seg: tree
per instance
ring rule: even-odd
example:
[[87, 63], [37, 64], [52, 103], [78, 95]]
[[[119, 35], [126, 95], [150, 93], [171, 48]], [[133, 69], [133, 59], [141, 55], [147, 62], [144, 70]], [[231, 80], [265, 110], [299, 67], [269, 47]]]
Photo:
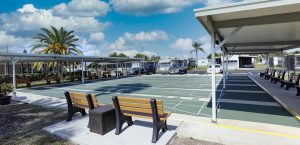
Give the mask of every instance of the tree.
[[[68, 31], [61, 27], [58, 29], [52, 26], [51, 25], [50, 29], [46, 28], [41, 28], [42, 33], [39, 33], [34, 36], [34, 38], [36, 41], [31, 50], [31, 52], [34, 52], [38, 54], [47, 54], [66, 55], [81, 55], [83, 54], [81, 50], [75, 47], [78, 45], [74, 44], [79, 40], [74, 34], [73, 35], [74, 31]], [[44, 63], [36, 63], [35, 62], [34, 67], [40, 70], [43, 64]], [[48, 62], [48, 67], [54, 67], [56, 66], [56, 62], [50, 62], [49, 64]]]
[[109, 56], [112, 57], [118, 57], [118, 53], [116, 52], [111, 53]]
[[195, 52], [196, 56], [196, 67], [198, 67], [198, 51], [203, 52], [204, 54], [204, 49], [202, 47], [202, 43], [196, 42], [195, 41], [192, 45], [192, 46], [194, 49], [190, 51], [190, 54], [194, 52]]
[[[215, 53], [215, 57], [221, 57], [221, 54]], [[211, 55], [210, 53], [207, 57], [207, 59], [211, 59]]]
[[134, 57], [135, 58], [144, 58], [145, 61], [148, 61], [149, 59], [149, 57], [144, 54], [137, 53]]
[[151, 56], [150, 60], [154, 62], [158, 62], [160, 60], [160, 56], [156, 56], [155, 55]]
[[119, 54], [116, 52], [111, 53], [109, 56], [112, 57], [127, 57], [127, 55], [123, 53], [119, 53]]
[[118, 57], [127, 57], [126, 54], [122, 53], [120, 53]]

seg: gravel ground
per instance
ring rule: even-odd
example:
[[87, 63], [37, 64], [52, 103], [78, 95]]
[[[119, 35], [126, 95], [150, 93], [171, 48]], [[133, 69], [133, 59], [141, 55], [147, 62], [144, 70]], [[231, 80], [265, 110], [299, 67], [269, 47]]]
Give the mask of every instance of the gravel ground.
[[63, 120], [65, 119], [66, 113], [65, 111], [54, 109], [45, 108], [37, 106], [27, 104], [23, 104], [16, 102], [12, 102], [10, 105], [0, 106], [0, 137], [1, 145], [45, 145], [49, 144], [62, 145], [69, 145], [73, 144], [69, 142], [46, 133], [42, 131], [42, 128]]
[[169, 145], [223, 145], [221, 144], [211, 142], [203, 141], [191, 138], [180, 137], [176, 136], [170, 143]]

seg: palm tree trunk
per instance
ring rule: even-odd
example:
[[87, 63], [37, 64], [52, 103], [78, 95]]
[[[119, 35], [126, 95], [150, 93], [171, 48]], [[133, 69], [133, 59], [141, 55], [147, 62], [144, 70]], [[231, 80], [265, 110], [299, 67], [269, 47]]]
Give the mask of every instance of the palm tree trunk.
[[196, 52], [196, 68], [198, 68], [198, 50], [194, 51]]

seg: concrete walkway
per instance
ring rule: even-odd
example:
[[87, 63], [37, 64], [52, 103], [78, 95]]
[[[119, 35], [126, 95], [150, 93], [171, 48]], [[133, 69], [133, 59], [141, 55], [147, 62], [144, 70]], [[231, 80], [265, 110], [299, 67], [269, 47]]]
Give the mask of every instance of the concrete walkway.
[[286, 109], [292, 114], [299, 120], [300, 120], [300, 96], [296, 96], [296, 90], [295, 88], [291, 88], [288, 90], [283, 89], [285, 88], [280, 88], [280, 82], [279, 82], [276, 84], [271, 83], [270, 80], [267, 80], [257, 74], [249, 74], [248, 76], [258, 85], [265, 91], [269, 94]]

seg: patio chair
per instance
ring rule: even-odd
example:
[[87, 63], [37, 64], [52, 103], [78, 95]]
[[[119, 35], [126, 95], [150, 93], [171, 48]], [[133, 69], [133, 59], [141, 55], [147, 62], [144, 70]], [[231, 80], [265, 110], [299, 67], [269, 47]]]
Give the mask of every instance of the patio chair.
[[116, 117], [116, 130], [115, 134], [118, 135], [120, 134], [122, 129], [122, 125], [126, 122], [127, 122], [129, 126], [133, 125], [132, 118], [132, 116], [140, 118], [148, 118], [153, 120], [153, 128], [152, 139], [152, 143], [156, 143], [158, 139], [158, 136], [161, 129], [164, 133], [168, 128], [167, 127], [167, 118], [170, 116], [171, 112], [165, 112], [163, 108], [163, 104], [162, 100], [137, 98], [119, 97], [115, 96], [112, 98], [115, 109]]

